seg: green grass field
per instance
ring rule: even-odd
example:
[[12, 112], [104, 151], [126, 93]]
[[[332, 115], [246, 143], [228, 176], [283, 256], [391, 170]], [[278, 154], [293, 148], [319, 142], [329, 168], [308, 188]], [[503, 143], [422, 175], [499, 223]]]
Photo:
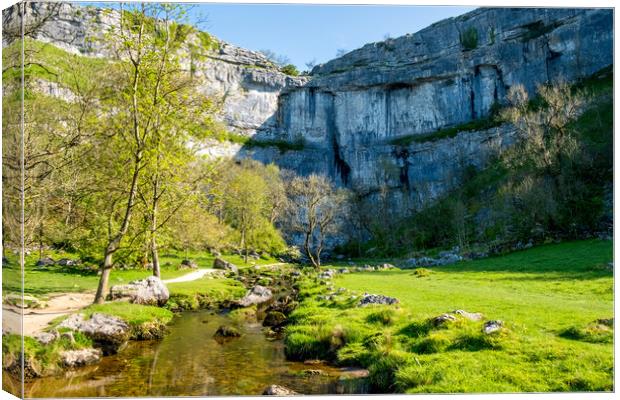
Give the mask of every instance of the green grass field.
[[[26, 257], [25, 276], [25, 286], [24, 290], [26, 294], [44, 297], [51, 293], [78, 292], [95, 291], [99, 280], [95, 267], [88, 268], [78, 267], [65, 267], [55, 266], [44, 268], [37, 268], [35, 265], [38, 259], [38, 255], [33, 254]], [[212, 268], [215, 257], [208, 253], [193, 252], [188, 254], [168, 253], [163, 253], [161, 257], [161, 271], [162, 279], [171, 279], [191, 272], [191, 270], [179, 269], [181, 262], [186, 256], [197, 263], [199, 268]], [[21, 276], [16, 257], [10, 257], [8, 265], [4, 265], [2, 270], [4, 294], [21, 291]], [[122, 270], [113, 268], [110, 278], [110, 285], [121, 284], [149, 276], [152, 272], [148, 270], [139, 268]], [[223, 258], [243, 268], [253, 265], [264, 265], [278, 262], [274, 259], [266, 259], [250, 260], [246, 264], [242, 257], [237, 255], [224, 255]], [[73, 254], [54, 251], [49, 251], [44, 254], [45, 257], [52, 257], [55, 261], [63, 258], [76, 259]]]
[[[376, 392], [472, 392], [595, 391], [613, 390], [613, 329], [593, 321], [613, 317], [613, 274], [605, 267], [612, 258], [612, 243], [608, 241], [590, 240], [543, 246], [503, 256], [433, 268], [427, 276], [420, 277], [410, 270], [345, 274], [334, 278], [334, 285], [349, 290], [331, 301], [315, 299], [317, 294], [326, 292], [324, 285], [308, 280], [301, 286], [306, 298], [292, 316], [292, 325], [287, 328], [286, 346], [289, 357], [299, 359], [324, 358], [345, 365], [359, 365], [370, 369], [372, 386]], [[489, 335], [482, 333], [482, 323], [463, 320], [441, 327], [433, 327], [429, 319], [457, 309], [483, 313], [486, 320], [503, 320], [506, 326], [500, 333]], [[398, 306], [355, 307], [357, 300], [350, 297], [366, 292], [396, 297], [401, 301]]]

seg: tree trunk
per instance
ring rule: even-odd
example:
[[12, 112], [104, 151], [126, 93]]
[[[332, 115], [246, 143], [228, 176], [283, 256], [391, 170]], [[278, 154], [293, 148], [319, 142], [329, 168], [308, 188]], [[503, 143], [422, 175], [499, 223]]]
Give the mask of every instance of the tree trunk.
[[304, 244], [304, 250], [306, 253], [312, 264], [315, 268], [318, 268], [319, 266], [316, 261], [313, 255], [312, 254], [310, 243], [310, 239], [311, 233], [306, 232]]
[[153, 272], [153, 276], [160, 278], [160, 266], [158, 253], [158, 249], [155, 236], [154, 234], [151, 238], [151, 248], [152, 256]]
[[94, 302], [96, 304], [103, 304], [105, 300], [105, 294], [108, 288], [109, 278], [113, 263], [113, 254], [116, 250], [115, 246], [111, 244], [106, 248], [104, 258], [104, 262], [101, 268], [101, 275], [98, 286]]

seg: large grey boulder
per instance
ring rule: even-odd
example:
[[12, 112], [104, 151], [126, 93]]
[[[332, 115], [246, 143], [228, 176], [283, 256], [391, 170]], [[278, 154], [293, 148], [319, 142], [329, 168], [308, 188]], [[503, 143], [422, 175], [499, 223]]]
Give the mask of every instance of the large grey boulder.
[[106, 355], [115, 353], [126, 344], [130, 336], [130, 326], [120, 318], [100, 313], [94, 313], [89, 319], [85, 319], [82, 314], [74, 314], [59, 324], [58, 328], [67, 328], [84, 334], [91, 339], [96, 347], [100, 347]]
[[89, 365], [96, 363], [101, 359], [102, 351], [99, 349], [89, 348], [84, 349], [76, 350], [67, 350], [60, 352], [60, 358], [63, 365], [70, 368], [73, 367], [77, 367]]
[[244, 307], [260, 304], [273, 300], [273, 294], [270, 289], [260, 285], [256, 285], [250, 290], [247, 293], [242, 299], [238, 300], [236, 304], [239, 306]]
[[154, 276], [151, 276], [145, 279], [133, 281], [128, 284], [122, 285], [115, 285], [110, 290], [109, 299], [112, 300], [127, 299], [131, 302], [137, 304], [164, 306], [169, 298], [169, 292], [166, 286], [161, 279]]

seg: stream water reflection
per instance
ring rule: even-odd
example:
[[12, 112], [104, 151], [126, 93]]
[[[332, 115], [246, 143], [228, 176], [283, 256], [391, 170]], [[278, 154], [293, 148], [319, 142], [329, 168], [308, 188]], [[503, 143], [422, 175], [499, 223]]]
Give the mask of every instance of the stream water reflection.
[[[255, 322], [245, 322], [238, 326], [242, 333], [241, 337], [218, 343], [212, 336], [219, 326], [233, 323], [228, 316], [205, 311], [184, 313], [175, 320], [165, 338], [157, 342], [132, 342], [117, 355], [106, 357], [99, 364], [68, 372], [62, 376], [40, 378], [26, 384], [26, 397], [89, 397], [108, 396], [117, 397], [151, 396], [260, 395], [265, 388], [272, 384], [282, 385], [304, 394], [364, 393], [364, 385], [339, 379], [340, 370], [326, 366], [310, 366], [286, 360], [282, 340], [268, 340], [263, 333], [261, 325]], [[309, 375], [302, 372], [308, 369], [321, 369], [328, 375]], [[5, 372], [3, 379], [10, 379]]]

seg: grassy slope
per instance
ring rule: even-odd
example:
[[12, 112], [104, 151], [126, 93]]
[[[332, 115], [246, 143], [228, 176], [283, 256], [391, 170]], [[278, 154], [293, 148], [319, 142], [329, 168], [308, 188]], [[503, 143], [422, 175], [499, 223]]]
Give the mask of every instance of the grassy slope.
[[[334, 302], [315, 301], [311, 295], [293, 315], [294, 324], [287, 329], [287, 352], [294, 358], [331, 358], [343, 364], [360, 364], [370, 369], [372, 382], [376, 391], [421, 392], [454, 392], [612, 390], [613, 352], [611, 332], [585, 333], [580, 340], [574, 340], [575, 335], [565, 335], [569, 329], [583, 332], [595, 319], [613, 317], [613, 275], [603, 267], [612, 259], [612, 242], [593, 240], [544, 246], [499, 257], [463, 263], [433, 269], [429, 277], [419, 279], [410, 271], [393, 271], [340, 275], [334, 283], [359, 294], [366, 292], [397, 297], [401, 302], [399, 309], [387, 307], [354, 308], [345, 295]], [[494, 338], [481, 333], [482, 323], [461, 321], [447, 329], [434, 329], [427, 324], [428, 319], [456, 309], [482, 312], [487, 319], [505, 320], [508, 329]], [[305, 291], [321, 292], [321, 287], [307, 286]]]

